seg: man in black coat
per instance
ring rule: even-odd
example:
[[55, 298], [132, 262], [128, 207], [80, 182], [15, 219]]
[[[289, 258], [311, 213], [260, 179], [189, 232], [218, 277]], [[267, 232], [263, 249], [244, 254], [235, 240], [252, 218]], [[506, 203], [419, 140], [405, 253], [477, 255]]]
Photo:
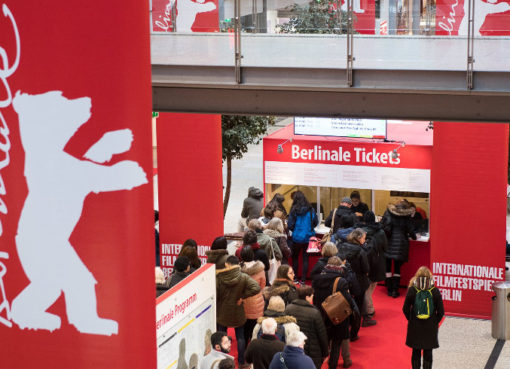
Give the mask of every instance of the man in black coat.
[[272, 318], [265, 318], [261, 324], [262, 334], [260, 338], [252, 340], [248, 346], [245, 355], [246, 363], [253, 364], [253, 367], [257, 369], [268, 369], [272, 359], [275, 354], [284, 350], [285, 344], [276, 337], [277, 321]]
[[[352, 206], [352, 202], [350, 198], [348, 197], [344, 197], [336, 210], [334, 223], [333, 230], [333, 235], [340, 227], [340, 219], [341, 219], [343, 215], [352, 215], [351, 206]], [[326, 219], [325, 222], [325, 226], [330, 227], [331, 227], [332, 223], [334, 210], [333, 210]]]
[[356, 217], [358, 220], [362, 220], [362, 219], [364, 215], [369, 209], [366, 203], [361, 202], [360, 194], [359, 191], [352, 191], [350, 195], [351, 203], [352, 201], [351, 211]]
[[328, 340], [326, 328], [320, 312], [313, 304], [313, 288], [307, 285], [298, 288], [298, 298], [288, 305], [285, 311], [288, 315], [294, 316], [300, 329], [308, 338], [305, 345], [304, 350], [307, 355], [311, 357], [317, 369], [320, 369], [324, 360], [329, 354]]

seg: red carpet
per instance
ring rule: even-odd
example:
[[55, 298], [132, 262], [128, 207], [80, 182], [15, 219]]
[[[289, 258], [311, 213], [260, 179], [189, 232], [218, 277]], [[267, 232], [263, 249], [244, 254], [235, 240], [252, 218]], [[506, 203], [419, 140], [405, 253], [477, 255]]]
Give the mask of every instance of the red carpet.
[[[376, 314], [377, 325], [361, 329], [359, 333], [359, 340], [350, 344], [351, 358], [353, 362], [352, 369], [406, 369], [411, 368], [411, 349], [405, 345], [407, 322], [402, 312], [405, 289], [400, 289], [401, 296], [395, 299], [387, 296], [385, 287], [381, 286], [377, 286], [374, 292], [373, 297]], [[233, 339], [231, 355], [237, 356], [237, 349], [235, 341], [235, 334], [233, 329], [229, 328], [228, 333]], [[343, 362], [340, 356], [338, 368], [342, 368]], [[321, 369], [328, 369], [327, 359]]]

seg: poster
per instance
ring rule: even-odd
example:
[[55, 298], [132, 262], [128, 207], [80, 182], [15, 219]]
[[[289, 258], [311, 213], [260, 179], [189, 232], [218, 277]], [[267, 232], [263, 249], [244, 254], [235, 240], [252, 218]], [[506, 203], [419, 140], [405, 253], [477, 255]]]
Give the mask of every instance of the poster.
[[157, 299], [156, 314], [156, 323], [158, 359], [158, 369], [165, 369], [170, 367], [195, 369], [199, 367], [201, 359], [210, 349], [210, 335], [216, 331], [216, 301], [215, 268], [214, 264], [207, 264], [196, 271]]
[[154, 244], [151, 174], [152, 169], [150, 120], [151, 104], [148, 2], [92, 1], [81, 3], [57, 0], [53, 2], [1, 0], [0, 5], [0, 329], [0, 368], [126, 368], [143, 368], [156, 366], [154, 330], [154, 247], [139, 247]]
[[219, 4], [218, 0], [193, 1], [194, 0], [152, 0], [152, 32], [177, 32], [181, 33], [200, 32], [215, 32], [219, 31]]
[[[474, 16], [474, 36], [506, 36], [510, 35], [510, 1], [506, 0], [474, 0], [474, 5], [475, 9]], [[436, 35], [459, 36], [468, 36], [468, 18], [469, 0], [437, 0], [436, 7]]]

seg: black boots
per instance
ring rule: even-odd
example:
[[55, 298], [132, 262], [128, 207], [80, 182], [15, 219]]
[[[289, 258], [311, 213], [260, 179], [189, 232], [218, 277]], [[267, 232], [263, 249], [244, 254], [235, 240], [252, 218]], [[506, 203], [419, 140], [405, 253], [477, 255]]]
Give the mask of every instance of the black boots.
[[398, 290], [399, 288], [400, 280], [400, 276], [393, 276], [391, 279], [392, 290], [391, 295], [394, 298], [396, 298], [400, 296], [400, 294]]
[[385, 282], [385, 284], [387, 288], [387, 292], [388, 296], [392, 297], [392, 277], [386, 277]]
[[432, 361], [425, 361], [424, 359], [423, 364], [423, 369], [432, 369]]
[[377, 324], [377, 321], [373, 319], [368, 315], [363, 315], [362, 327], [367, 327], [372, 326]]

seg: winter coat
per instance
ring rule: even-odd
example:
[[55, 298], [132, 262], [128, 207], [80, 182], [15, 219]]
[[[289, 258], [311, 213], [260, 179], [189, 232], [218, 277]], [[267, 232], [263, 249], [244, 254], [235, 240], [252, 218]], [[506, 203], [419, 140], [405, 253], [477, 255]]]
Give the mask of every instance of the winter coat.
[[315, 210], [311, 207], [303, 207], [298, 209], [292, 208], [289, 215], [287, 225], [288, 229], [292, 231], [292, 239], [294, 243], [308, 243], [310, 237], [315, 236], [314, 228], [318, 225], [318, 219]]
[[363, 228], [366, 232], [366, 242], [364, 246], [365, 251], [366, 251], [370, 269], [368, 276], [371, 282], [379, 282], [385, 280], [386, 264], [385, 252], [387, 247], [387, 238], [382, 226], [379, 222], [363, 226]]
[[388, 246], [385, 254], [386, 258], [392, 259], [404, 262], [408, 262], [409, 244], [409, 237], [416, 241], [416, 236], [410, 216], [412, 209], [404, 208], [397, 206], [393, 204], [389, 204], [381, 222], [388, 237]]
[[327, 333], [321, 313], [318, 309], [307, 301], [302, 299], [297, 299], [287, 306], [285, 312], [289, 315], [294, 316], [300, 329], [307, 337], [304, 349], [306, 354], [310, 356], [314, 362], [318, 362], [329, 355], [328, 340]]
[[268, 257], [269, 260], [274, 258], [273, 257], [273, 251], [274, 249], [274, 253], [277, 260], [282, 260], [282, 253], [276, 241], [271, 237], [266, 234], [257, 231], [257, 242], [260, 246], [266, 253]]
[[322, 307], [323, 301], [329, 296], [333, 294], [333, 288], [336, 277], [340, 277], [335, 292], [337, 291], [341, 292], [350, 305], [353, 310], [355, 305], [353, 298], [348, 291], [349, 283], [345, 277], [347, 273], [346, 272], [345, 267], [327, 265], [321, 273], [313, 278], [312, 286], [314, 289], [314, 305], [320, 309], [328, 332], [329, 339], [337, 338], [341, 340], [349, 338], [349, 319], [346, 319], [338, 325], [334, 325], [329, 318]]
[[254, 187], [250, 187], [248, 191], [248, 197], [244, 199], [241, 215], [242, 218], [247, 218], [247, 222], [252, 219], [258, 219], [261, 211], [263, 207], [263, 192], [259, 189]]
[[216, 265], [216, 269], [224, 269], [225, 267], [225, 262], [229, 255], [227, 250], [222, 249], [218, 249], [216, 250], [212, 250], [206, 251], [207, 261], [207, 263], [215, 263]]
[[[342, 205], [340, 205], [337, 209], [335, 216], [334, 226], [333, 229], [333, 233], [337, 233], [336, 232], [340, 227], [340, 220], [343, 215], [353, 215], [353, 214], [350, 208]], [[325, 222], [325, 226], [330, 227], [331, 227], [332, 221], [333, 212], [332, 210], [327, 218], [326, 218]]]
[[268, 369], [272, 359], [275, 354], [284, 350], [285, 344], [279, 340], [276, 336], [272, 335], [263, 334], [260, 338], [255, 339], [250, 342], [245, 352], [245, 358], [247, 363], [253, 364], [253, 367], [257, 369]]
[[434, 311], [428, 319], [418, 319], [414, 311], [414, 306], [416, 294], [418, 286], [423, 287], [418, 289], [430, 289], [433, 285], [433, 281], [426, 277], [420, 277], [413, 286], [409, 287], [407, 293], [403, 307], [403, 313], [408, 321], [406, 341], [406, 345], [412, 348], [421, 349], [431, 349], [439, 347], [438, 338], [438, 326], [444, 315], [444, 310], [443, 303], [440, 291], [436, 288], [431, 289], [434, 307]]
[[246, 274], [241, 272], [240, 266], [237, 265], [216, 271], [216, 275], [217, 307], [216, 311], [217, 315], [217, 323], [226, 327], [238, 327], [244, 324], [246, 320], [244, 308], [242, 304], [238, 304], [239, 299], [245, 299], [255, 295], [261, 291], [259, 284]]
[[265, 303], [262, 294], [262, 290], [266, 284], [266, 278], [264, 268], [264, 264], [259, 261], [245, 263], [242, 268], [242, 271], [248, 275], [260, 285], [261, 291], [255, 295], [244, 300], [244, 304], [245, 314], [247, 319], [257, 319], [263, 315]]
[[293, 301], [298, 298], [297, 289], [293, 282], [285, 279], [278, 278], [274, 280], [273, 285], [264, 288], [263, 293], [264, 298], [267, 303], [272, 296], [280, 296], [284, 301], [286, 306]]
[[183, 280], [192, 273], [188, 272], [179, 272], [175, 271], [167, 280], [165, 284], [166, 284], [168, 288], [171, 288]]
[[285, 366], [283, 366], [280, 360], [280, 353], [276, 353], [273, 358], [270, 364], [269, 369], [282, 369], [286, 368], [291, 369], [316, 369], [315, 365], [311, 358], [305, 354], [304, 350], [298, 347], [290, 346], [286, 346], [281, 354], [284, 360]]
[[339, 249], [338, 256], [343, 260], [347, 260], [349, 263], [352, 270], [356, 275], [357, 280], [362, 294], [368, 288], [369, 284], [368, 275], [369, 271], [369, 267], [367, 255], [361, 245], [353, 244], [348, 242], [344, 242], [337, 245], [338, 251]]
[[356, 206], [352, 205], [350, 209], [353, 214], [357, 212], [363, 214], [363, 215], [368, 211], [369, 211], [368, 205], [365, 203], [361, 202]]
[[287, 243], [287, 236], [284, 234], [280, 233], [277, 231], [271, 229], [267, 229], [263, 231], [263, 233], [274, 239], [278, 245], [278, 246], [282, 253], [284, 259], [289, 260], [291, 259], [292, 255], [291, 249], [289, 247]]
[[334, 233], [332, 238], [332, 242], [346, 242], [347, 238], [347, 236], [356, 228], [354, 227], [351, 227], [347, 228], [340, 228]]
[[310, 279], [314, 280], [314, 277], [322, 272], [324, 268], [327, 264], [329, 257], [321, 257], [321, 258], [317, 260], [317, 261], [313, 267], [311, 272], [310, 273]]
[[275, 319], [278, 325], [277, 330], [278, 334], [280, 330], [280, 327], [283, 328], [283, 336], [280, 334], [282, 342], [286, 342], [290, 334], [295, 331], [300, 331], [296, 318], [281, 312], [268, 309], [264, 312], [264, 316], [257, 319], [257, 323], [254, 328], [252, 335], [252, 339], [258, 338], [261, 328], [261, 324], [264, 319], [271, 318]]

